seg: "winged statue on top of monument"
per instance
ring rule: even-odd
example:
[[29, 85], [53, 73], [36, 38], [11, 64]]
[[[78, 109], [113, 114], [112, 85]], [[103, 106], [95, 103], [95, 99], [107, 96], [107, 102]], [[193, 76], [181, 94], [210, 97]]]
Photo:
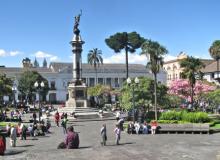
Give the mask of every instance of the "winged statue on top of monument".
[[82, 14], [82, 10], [80, 10], [80, 14], [79, 14], [76, 16], [75, 17], [74, 32], [76, 35], [79, 35], [80, 31], [78, 28], [80, 20], [80, 18]]

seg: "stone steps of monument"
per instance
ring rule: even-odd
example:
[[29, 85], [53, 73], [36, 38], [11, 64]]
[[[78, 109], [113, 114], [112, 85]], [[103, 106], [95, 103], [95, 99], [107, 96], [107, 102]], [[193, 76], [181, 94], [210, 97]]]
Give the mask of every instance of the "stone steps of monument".
[[84, 108], [76, 107], [78, 108], [67, 107], [63, 107], [65, 108], [60, 108], [59, 107], [58, 112], [62, 113], [61, 112], [73, 113], [71, 112], [80, 113], [85, 113], [94, 112], [98, 112], [100, 111], [96, 108]]
[[100, 111], [96, 108], [75, 108], [74, 112], [75, 111], [77, 113], [91, 112], [98, 112]]
[[101, 117], [97, 114], [79, 114], [81, 115], [77, 114], [76, 113], [76, 118], [79, 119], [96, 119]]
[[61, 113], [63, 112], [68, 113], [72, 113], [74, 110], [74, 108], [66, 107], [62, 107], [64, 108], [58, 108], [58, 112]]

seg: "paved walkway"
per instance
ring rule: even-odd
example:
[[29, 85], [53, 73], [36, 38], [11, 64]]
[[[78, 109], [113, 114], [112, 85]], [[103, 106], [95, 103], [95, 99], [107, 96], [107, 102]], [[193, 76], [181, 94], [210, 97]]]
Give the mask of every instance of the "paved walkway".
[[92, 160], [113, 160], [117, 159], [124, 160], [130, 159], [143, 160], [215, 160], [217, 154], [220, 149], [220, 134], [207, 135], [191, 134], [181, 134], [143, 135], [127, 135], [126, 133], [122, 133], [121, 141], [121, 145], [117, 146], [114, 145], [114, 135], [113, 130], [115, 121], [109, 120], [103, 122], [107, 124], [108, 139], [107, 146], [101, 148], [100, 142], [99, 131], [103, 121], [72, 122], [76, 131], [79, 132], [80, 140], [80, 149], [72, 150], [57, 150], [57, 146], [64, 138], [61, 127], [52, 127], [51, 129], [52, 133], [44, 137], [37, 137], [39, 140], [33, 140], [29, 138], [25, 141], [18, 140], [17, 147], [13, 148], [10, 147], [7, 138], [7, 152], [5, 156], [0, 158], [6, 160], [68, 160], [72, 159], [81, 160], [87, 159]]

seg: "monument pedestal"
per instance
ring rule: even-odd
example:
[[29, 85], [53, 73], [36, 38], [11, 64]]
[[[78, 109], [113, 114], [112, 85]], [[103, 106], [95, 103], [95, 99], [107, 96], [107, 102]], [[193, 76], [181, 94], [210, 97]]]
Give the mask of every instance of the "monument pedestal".
[[87, 86], [85, 84], [80, 81], [75, 81], [77, 82], [73, 82], [69, 84], [68, 89], [69, 97], [67, 101], [66, 102], [66, 107], [71, 108], [73, 108], [74, 111], [74, 108], [81, 107], [86, 108], [88, 107], [87, 98]]

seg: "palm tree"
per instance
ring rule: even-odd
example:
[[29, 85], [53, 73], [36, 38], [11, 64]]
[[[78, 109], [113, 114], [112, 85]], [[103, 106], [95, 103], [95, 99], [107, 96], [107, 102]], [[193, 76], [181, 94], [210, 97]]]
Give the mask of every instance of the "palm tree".
[[133, 53], [137, 50], [136, 49], [140, 48], [143, 42], [145, 41], [143, 37], [142, 37], [136, 32], [126, 33], [128, 32], [125, 32], [121, 33], [116, 33], [116, 34], [109, 37], [110, 38], [105, 39], [106, 44], [117, 53], [120, 53], [124, 48], [125, 52], [126, 72], [126, 78], [128, 78], [128, 52]]
[[216, 60], [217, 66], [217, 78], [219, 82], [219, 66], [220, 52], [220, 40], [215, 40], [217, 41], [214, 41], [212, 45], [209, 49], [209, 52], [212, 58]]
[[142, 44], [141, 48], [142, 50], [141, 54], [143, 54], [147, 56], [149, 60], [148, 64], [147, 62], [147, 67], [150, 68], [150, 69], [154, 76], [154, 91], [155, 113], [155, 120], [157, 120], [157, 75], [162, 67], [163, 65], [163, 58], [162, 56], [168, 53], [168, 51], [165, 47], [161, 45], [157, 42], [155, 41], [147, 40]]
[[103, 64], [103, 59], [101, 55], [102, 55], [102, 51], [100, 50], [97, 49], [99, 48], [95, 48], [91, 50], [90, 50], [87, 57], [88, 63], [93, 66], [94, 66], [95, 71], [96, 73], [96, 77], [95, 84], [97, 84], [97, 66], [98, 68], [100, 64]]
[[200, 71], [204, 66], [203, 62], [200, 59], [196, 58], [195, 58], [191, 56], [192, 57], [187, 57], [187, 58], [180, 61], [180, 67], [184, 68], [183, 69], [183, 70], [182, 74], [183, 78], [187, 78], [189, 81], [189, 82], [191, 89], [190, 94], [191, 104], [193, 108], [194, 96], [194, 87], [196, 83], [196, 76], [197, 78], [200, 74], [201, 76], [201, 71]]

